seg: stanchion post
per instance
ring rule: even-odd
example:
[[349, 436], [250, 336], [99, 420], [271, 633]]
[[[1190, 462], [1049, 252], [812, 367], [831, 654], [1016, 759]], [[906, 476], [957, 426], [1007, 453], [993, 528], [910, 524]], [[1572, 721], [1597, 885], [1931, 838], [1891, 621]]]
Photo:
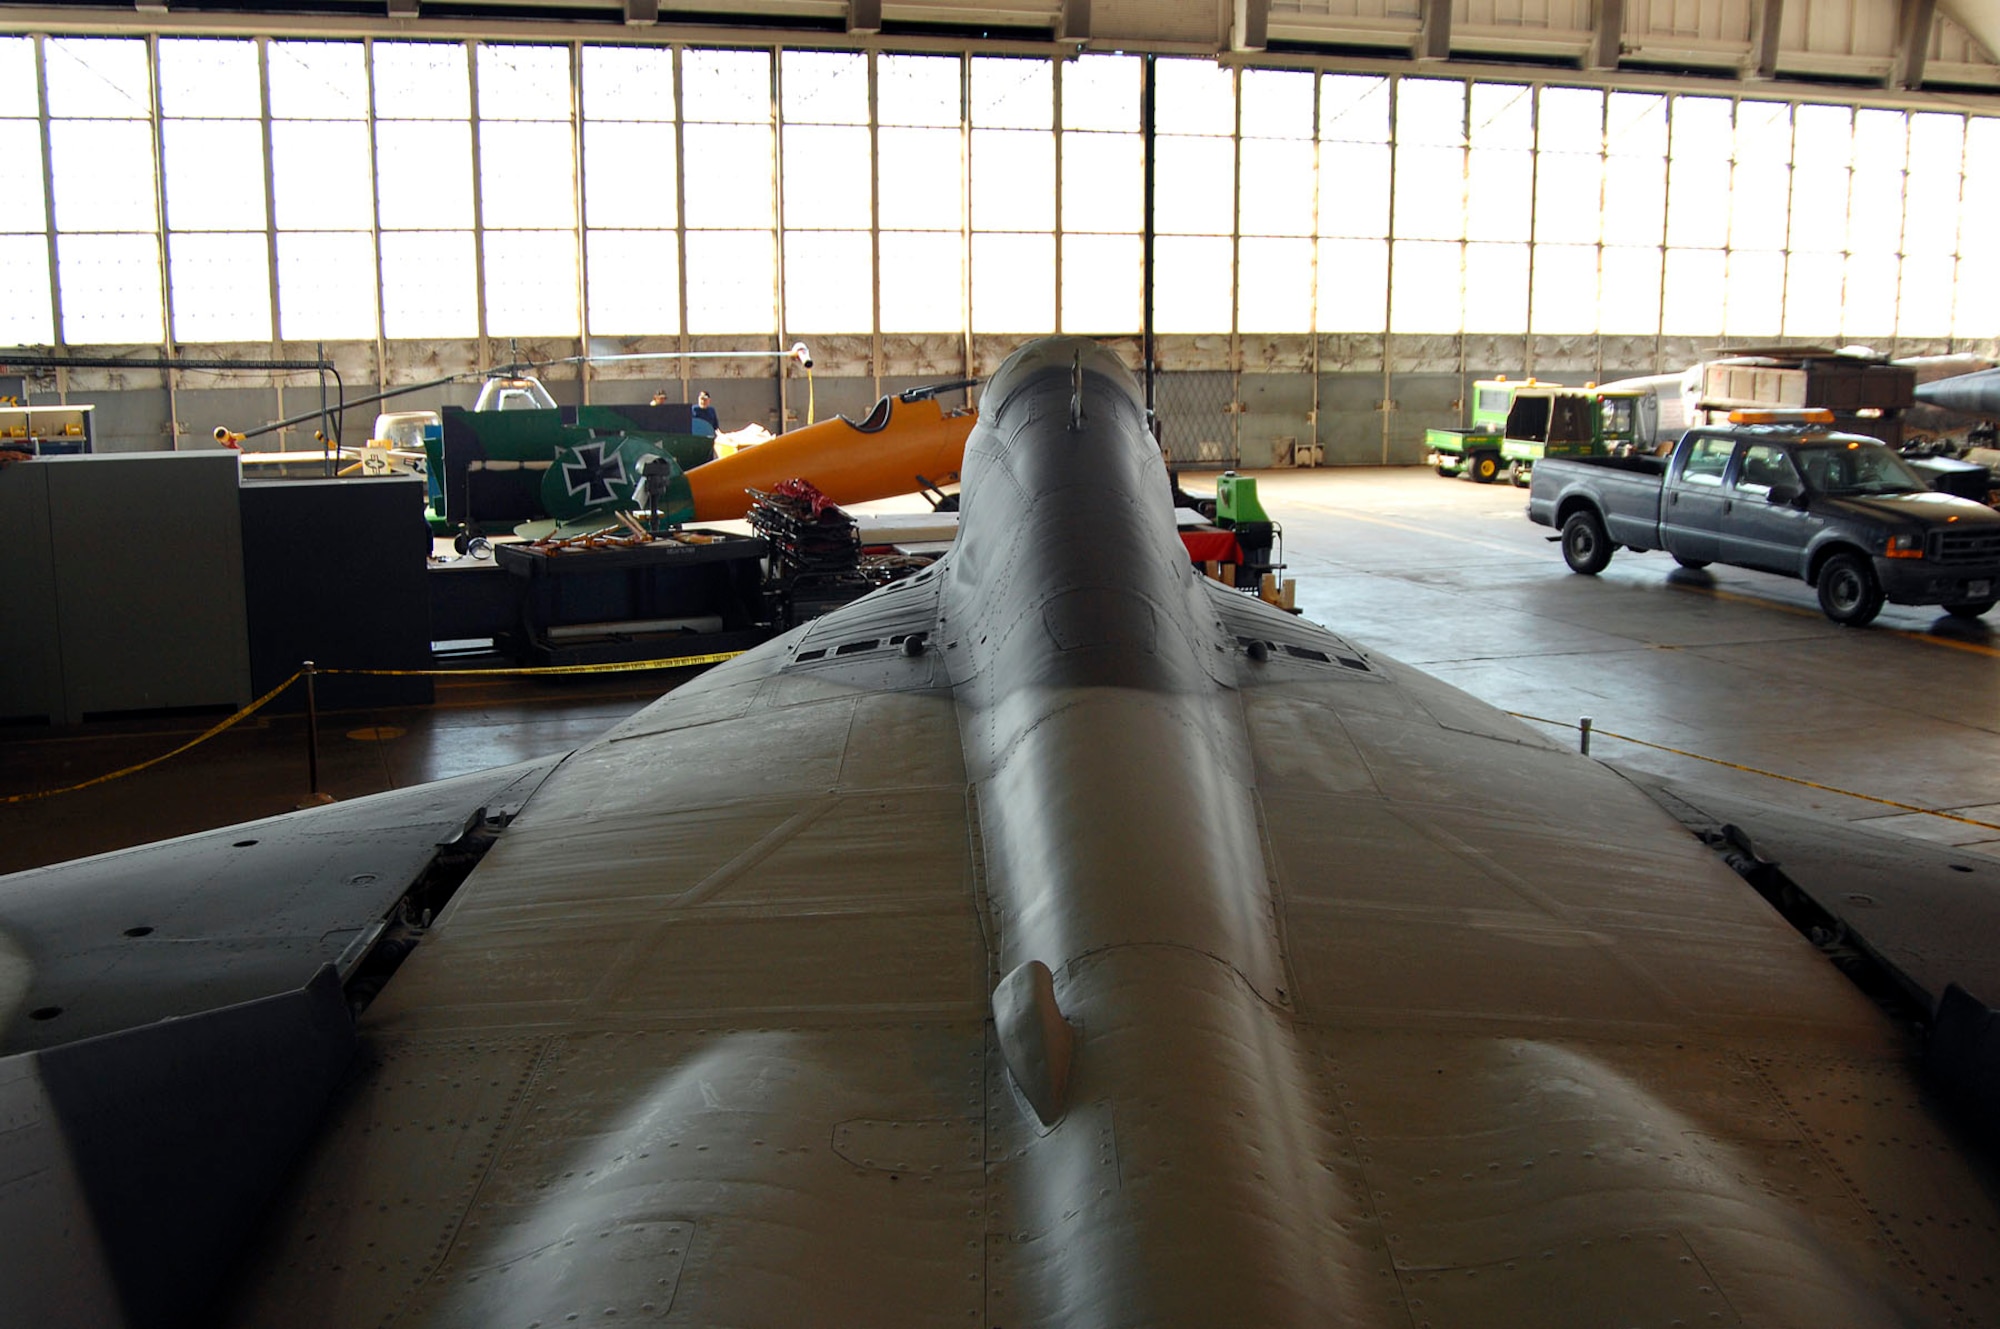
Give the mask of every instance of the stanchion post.
[[302, 665], [305, 687], [309, 789], [309, 795], [318, 795], [318, 754], [315, 685], [315, 663], [311, 660], [304, 660]]
[[1579, 722], [1580, 744], [1581, 753], [1586, 756], [1590, 754], [1593, 722], [1592, 717], [1581, 717]]

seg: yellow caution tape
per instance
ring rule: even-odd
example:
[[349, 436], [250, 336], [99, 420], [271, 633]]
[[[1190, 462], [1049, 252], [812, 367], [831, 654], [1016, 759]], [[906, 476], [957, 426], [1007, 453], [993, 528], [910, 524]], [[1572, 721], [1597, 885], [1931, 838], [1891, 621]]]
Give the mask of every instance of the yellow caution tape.
[[218, 735], [258, 710], [299, 680], [301, 671], [293, 674], [284, 681], [242, 709], [218, 723], [197, 737], [168, 752], [134, 765], [69, 786], [23, 794], [0, 797], [0, 804], [23, 803], [87, 788], [142, 771], [180, 754]]
[[[1854, 799], [1956, 822], [1984, 829], [2000, 831], [2000, 825], [1950, 813], [1844, 789], [1801, 778], [1691, 752], [1599, 728], [1593, 726], [1591, 733], [1683, 757]], [[1572, 730], [1579, 727], [1574, 724], [1510, 710], [1509, 715], [1534, 722]]]
[[[472, 675], [491, 676], [519, 676], [614, 673], [700, 666], [720, 663], [745, 653], [741, 650], [655, 660], [588, 665], [446, 670], [314, 669], [315, 675], [455, 677]], [[0, 796], [0, 805], [28, 802], [84, 789], [141, 772], [210, 740], [266, 705], [305, 675], [302, 669], [239, 711], [193, 739], [155, 758], [69, 786], [17, 795]]]

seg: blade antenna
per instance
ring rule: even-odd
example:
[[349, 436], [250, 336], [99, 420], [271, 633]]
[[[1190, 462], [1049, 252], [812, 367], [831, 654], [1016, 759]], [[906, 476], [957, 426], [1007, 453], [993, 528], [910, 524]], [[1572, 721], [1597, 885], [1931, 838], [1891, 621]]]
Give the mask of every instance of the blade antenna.
[[1084, 376], [1081, 364], [1080, 350], [1073, 356], [1072, 377], [1072, 392], [1069, 428], [1071, 432], [1079, 432], [1085, 423], [1083, 404], [1083, 390]]

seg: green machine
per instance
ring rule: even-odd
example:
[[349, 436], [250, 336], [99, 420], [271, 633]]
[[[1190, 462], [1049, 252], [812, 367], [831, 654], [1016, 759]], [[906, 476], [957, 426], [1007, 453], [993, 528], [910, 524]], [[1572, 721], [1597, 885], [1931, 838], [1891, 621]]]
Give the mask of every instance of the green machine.
[[1581, 457], [1621, 455], [1637, 447], [1639, 403], [1646, 393], [1635, 390], [1604, 390], [1593, 387], [1569, 388], [1546, 385], [1522, 387], [1515, 395], [1507, 416], [1500, 452], [1512, 481], [1519, 488], [1530, 482], [1533, 465], [1544, 457]]
[[592, 529], [611, 524], [615, 513], [646, 505], [659, 506], [666, 520], [683, 520], [687, 514], [685, 470], [714, 458], [714, 426], [685, 404], [580, 407], [571, 412], [558, 407], [538, 380], [490, 379], [473, 409], [445, 407], [440, 430], [424, 439], [431, 485], [428, 518], [434, 533], [468, 537], [532, 526], [535, 534]]
[[1227, 471], [1216, 479], [1216, 526], [1234, 532], [1240, 553], [1237, 577], [1237, 588], [1257, 594], [1263, 575], [1280, 573], [1284, 565], [1279, 558], [1281, 529], [1260, 504], [1255, 478]]
[[1454, 476], [1466, 471], [1478, 483], [1490, 483], [1501, 471], [1501, 448], [1510, 408], [1516, 392], [1535, 383], [1533, 378], [1519, 384], [1502, 377], [1474, 382], [1468, 429], [1429, 428], [1426, 432], [1426, 460], [1440, 476]]

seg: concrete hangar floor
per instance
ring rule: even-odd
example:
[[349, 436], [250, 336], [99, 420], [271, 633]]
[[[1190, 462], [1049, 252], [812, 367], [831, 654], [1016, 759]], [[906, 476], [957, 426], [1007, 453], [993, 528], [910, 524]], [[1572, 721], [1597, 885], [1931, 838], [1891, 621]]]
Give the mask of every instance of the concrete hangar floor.
[[[1599, 578], [1569, 574], [1546, 530], [1525, 520], [1525, 492], [1409, 469], [1271, 471], [1258, 476], [1262, 501], [1284, 528], [1284, 553], [1303, 613], [1368, 647], [1430, 672], [1501, 708], [1570, 726], [1589, 715], [1596, 727], [1592, 753], [1642, 777], [1661, 777], [1720, 796], [1882, 829], [1951, 847], [1995, 882], [2000, 825], [2000, 624], [1962, 623], [1924, 609], [1889, 606], [1870, 629], [1844, 629], [1826, 621], [1805, 584], [1727, 568], [1685, 572], [1663, 554], [1619, 554]], [[433, 707], [322, 715], [321, 786], [340, 800], [565, 749], [609, 726], [679, 679], [657, 674], [546, 682], [446, 681]], [[302, 720], [255, 720], [159, 767], [79, 792], [0, 807], [0, 873], [290, 810], [306, 793]], [[0, 796], [66, 785], [166, 751], [214, 722], [204, 716], [95, 722], [74, 730], [0, 726]], [[1957, 820], [1907, 810], [1894, 804], [1953, 813]], [[1190, 473], [1183, 484], [1200, 491], [1210, 478]]]

